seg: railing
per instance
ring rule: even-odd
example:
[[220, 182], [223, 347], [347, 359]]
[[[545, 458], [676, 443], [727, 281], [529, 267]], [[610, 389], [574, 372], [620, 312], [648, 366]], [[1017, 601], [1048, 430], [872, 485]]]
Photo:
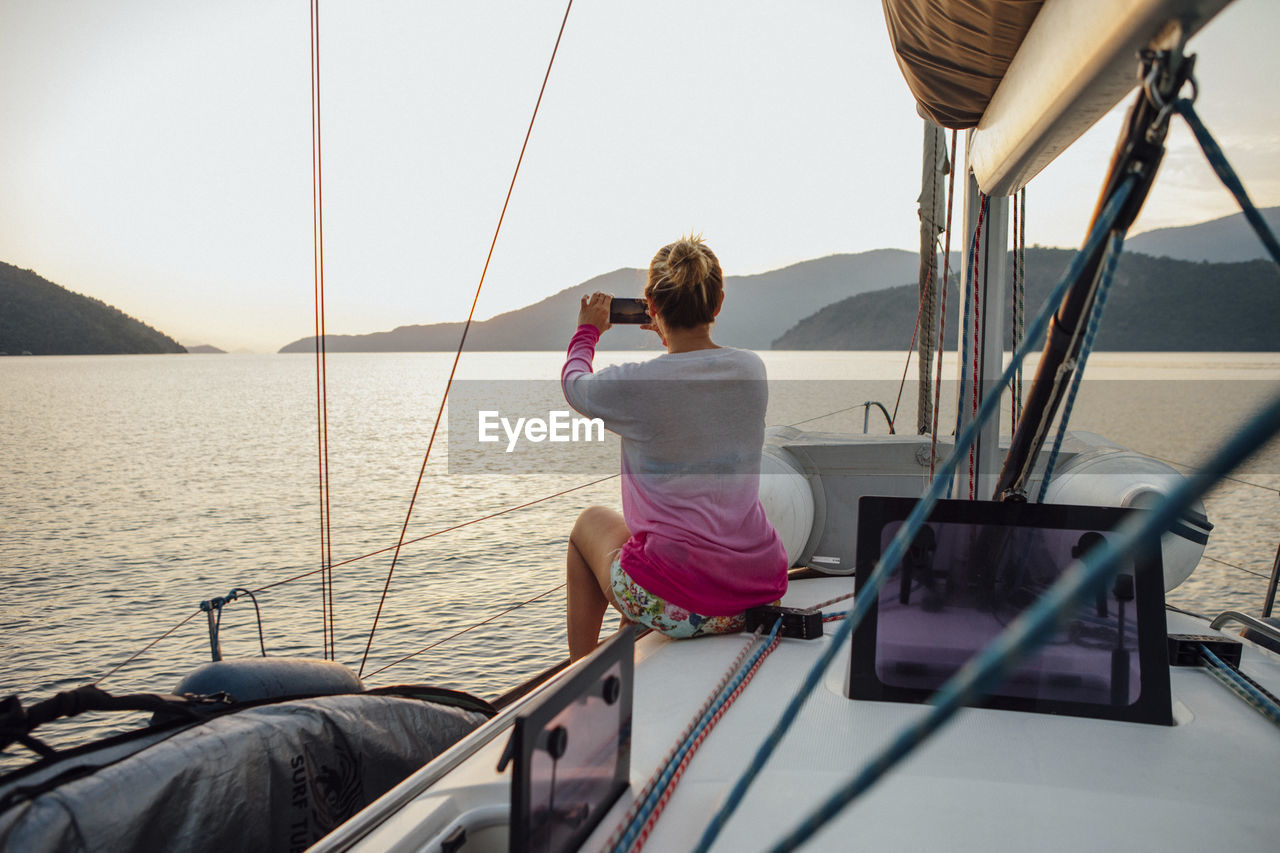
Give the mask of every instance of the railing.
[[1219, 629], [1225, 624], [1232, 622], [1240, 623], [1252, 631], [1256, 631], [1280, 645], [1280, 629], [1255, 617], [1236, 611], [1229, 610], [1221, 613], [1210, 622], [1210, 627], [1215, 630]]
[[883, 414], [888, 425], [890, 434], [894, 434], [895, 430], [893, 420], [887, 408], [881, 403], [877, 401], [865, 401], [861, 404], [864, 409], [864, 415], [863, 434], [869, 433], [869, 422], [871, 407], [874, 406], [880, 409]]
[[1276, 595], [1278, 582], [1280, 584], [1280, 546], [1278, 546], [1276, 556], [1268, 585], [1261, 616], [1264, 618], [1268, 618], [1272, 616]]

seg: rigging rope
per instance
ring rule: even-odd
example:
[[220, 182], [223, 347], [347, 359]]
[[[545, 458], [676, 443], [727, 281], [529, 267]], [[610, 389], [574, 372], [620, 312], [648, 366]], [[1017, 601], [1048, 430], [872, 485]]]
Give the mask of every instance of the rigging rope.
[[[750, 786], [796, 719], [801, 708], [836, 655], [843, 650], [853, 630], [860, 624], [891, 572], [897, 565], [958, 469], [960, 460], [975, 439], [982, 424], [1000, 409], [1000, 395], [984, 397], [978, 414], [958, 435], [952, 452], [942, 464], [939, 473], [886, 548], [859, 595], [797, 691], [711, 820], [695, 848], [695, 853], [706, 853], [729, 818], [738, 807]], [[1137, 177], [1129, 174], [1119, 185], [1100, 213], [1095, 227], [1061, 279], [1048, 295], [1043, 306], [1032, 321], [1022, 347], [1015, 351], [1000, 380], [1001, 387], [1011, 379], [1013, 372], [1044, 334], [1054, 311], [1071, 284], [1080, 277], [1090, 255], [1095, 253], [1133, 190]], [[1096, 548], [1090, 554], [1100, 553], [1104, 549]]]
[[1207, 671], [1276, 726], [1280, 726], [1280, 706], [1272, 695], [1263, 690], [1251, 679], [1224, 662], [1205, 645], [1200, 643], [1199, 651], [1206, 664]]
[[1073, 410], [1088, 358], [1093, 346], [1123, 245], [1124, 235], [1117, 231], [1112, 233], [1108, 245], [1102, 273], [1099, 280], [1093, 306], [1090, 313], [1080, 352], [1074, 362], [1073, 374], [1050, 454], [1046, 466], [1037, 498], [1037, 503], [1043, 503], [1055, 470], [1060, 451]]
[[[1021, 342], [1024, 326], [1023, 314], [1025, 299], [1025, 186], [1020, 192], [1012, 197], [1013, 261], [1011, 296], [1012, 302], [1011, 325], [1011, 338], [1012, 348], [1016, 349]], [[1018, 422], [1021, 416], [1023, 389], [1022, 385], [1023, 373], [1021, 366], [1015, 375], [1011, 388], [1011, 434], [1016, 432]]]
[[[1224, 476], [1221, 479], [1261, 489], [1273, 493], [1277, 491], [1276, 486], [1269, 486], [1253, 482], [1232, 476]], [[1194, 469], [1196, 466], [1186, 463], [1160, 457], [1145, 451], [1140, 451], [1144, 455], [1157, 460], [1181, 467]]]
[[511, 612], [525, 606], [565, 587], [567, 583], [562, 583], [530, 598], [518, 603], [483, 620], [438, 640], [419, 650], [390, 663], [370, 673], [370, 678], [396, 665], [426, 652], [448, 641], [482, 627]]
[[[1087, 553], [1014, 623], [968, 663], [935, 694], [929, 715], [905, 728], [893, 742], [773, 849], [793, 850], [942, 726], [961, 706], [981, 695], [1052, 635], [1061, 614], [1101, 586], [1121, 560], [1143, 542], [1155, 541], [1216, 483], [1280, 431], [1280, 400], [1279, 396], [1261, 410], [1206, 463], [1178, 485], [1152, 511], [1126, 519], [1113, 538]], [[866, 590], [858, 599], [817, 664], [704, 834], [697, 850], [705, 851], [789, 726], [838, 649], [870, 608], [862, 606], [875, 597], [941, 493], [936, 482], [917, 504], [868, 579]], [[1030, 347], [1046, 330], [1050, 311], [1060, 300], [1069, 282], [1081, 276], [1085, 258], [1096, 252], [1104, 235], [1109, 233], [1138, 179], [1132, 172], [1123, 179], [1097, 219], [1088, 240], [1035, 319], [1022, 346], [1016, 350], [1001, 382], [1008, 382]], [[976, 426], [998, 409], [993, 395], [983, 401], [982, 411], [960, 436], [946, 467], [954, 468], [955, 455], [976, 436]], [[1190, 102], [1178, 102], [1178, 109], [1192, 113]], [[1123, 233], [1112, 235], [1112, 245], [1118, 249]], [[1280, 265], [1280, 252], [1267, 247]]]
[[895, 431], [896, 417], [904, 387], [907, 373], [909, 369], [911, 358], [915, 348], [916, 342], [921, 325], [921, 321], [924, 305], [924, 299], [920, 299], [919, 303], [911, 341], [907, 350], [906, 361], [898, 390], [893, 412], [889, 419], [891, 433]]
[[382, 611], [421, 484], [452, 384], [485, 280], [519, 172], [571, 9], [573, 0], [569, 0], [562, 21], [508, 189], [468, 316], [465, 322], [451, 369], [448, 377], [401, 532], [386, 578], [381, 598], [376, 612], [358, 673], [363, 673]]
[[[1112, 576], [1117, 566], [1143, 544], [1153, 542], [1214, 484], [1218, 475], [1236, 467], [1280, 430], [1280, 396], [1260, 411], [1193, 477], [1180, 484], [1151, 511], [1126, 518], [1111, 537], [1079, 559], [1040, 598], [968, 662], [935, 693], [924, 716], [906, 725], [890, 743], [864, 764], [861, 769], [770, 850], [781, 851], [795, 850], [847, 805], [863, 793], [949, 721], [959, 709], [992, 689], [1027, 657], [1055, 635], [1061, 615], [1086, 600]], [[1270, 707], [1268, 717], [1280, 724], [1280, 709]]]
[[[973, 276], [971, 281], [972, 289], [973, 327], [973, 366], [970, 378], [971, 394], [971, 417], [976, 417], [979, 407], [980, 396], [979, 387], [981, 339], [980, 272], [980, 261], [982, 253], [982, 232], [984, 219], [988, 208], [989, 198], [985, 193], [979, 193], [979, 208], [972, 248], [973, 261], [972, 266]], [[968, 462], [969, 500], [975, 500], [977, 483], [975, 470], [976, 452], [976, 444], [969, 447]]]
[[612, 853], [628, 853], [642, 847], [693, 756], [707, 735], [752, 679], [765, 659], [775, 650], [780, 640], [778, 634], [783, 620], [777, 619], [766, 641], [748, 660], [747, 656], [760, 637], [761, 629], [757, 630], [733, 662], [701, 708], [697, 711], [668, 754], [634, 800], [603, 849]]
[[1270, 579], [1269, 575], [1264, 573], [1255, 571], [1242, 566], [1219, 559], [1203, 553], [1200, 558], [1210, 560], [1217, 563], [1266, 580]]
[[313, 241], [314, 263], [315, 339], [317, 394], [317, 427], [319, 483], [321, 587], [323, 635], [323, 657], [333, 659], [336, 651], [335, 647], [332, 586], [332, 562], [330, 508], [330, 478], [328, 456], [327, 411], [327, 366], [324, 283], [322, 170], [319, 37], [319, 0], [310, 0], [311, 20], [310, 30], [313, 186]]
[[[614, 474], [572, 487], [568, 489], [438, 530], [402, 543], [409, 545], [541, 503], [621, 476]], [[197, 610], [92, 683], [97, 684], [114, 674], [149, 650], [200, 614], [202, 610]], [[311, 577], [326, 570], [322, 567], [266, 584], [246, 593], [258, 593]], [[388, 546], [382, 549], [335, 563], [330, 568], [337, 568], [394, 550], [395, 546]], [[530, 601], [564, 587], [563, 584], [548, 591]]]
[[203, 611], [197, 609], [154, 640], [100, 677], [91, 683], [96, 686], [122, 669], [181, 628]]
[[[585, 483], [515, 506], [496, 511], [492, 513], [454, 525], [399, 543], [401, 547], [418, 543], [422, 541], [503, 515], [617, 478], [621, 474], [614, 474]], [[344, 560], [333, 564], [334, 568], [340, 567], [395, 550], [396, 544], [366, 554]], [[253, 592], [261, 592], [270, 588], [283, 585], [311, 576], [321, 570], [311, 570], [258, 588]]]
[[[1020, 223], [1019, 240], [1017, 244], [1018, 267], [1018, 284], [1016, 308], [1016, 322], [1017, 342], [1013, 348], [1020, 344], [1025, 332], [1025, 315], [1026, 263], [1025, 255], [1026, 243], [1026, 186], [1020, 190]], [[1016, 404], [1019, 421], [1022, 413], [1024, 395], [1023, 382], [1023, 367], [1019, 366], [1016, 375]]]
[[1180, 98], [1174, 102], [1173, 107], [1187, 122], [1207, 159], [1220, 180], [1232, 194], [1241, 208], [1246, 219], [1253, 228], [1275, 263], [1280, 264], [1280, 244], [1260, 213], [1254, 205], [1238, 176], [1227, 160], [1222, 150], [1200, 119], [1190, 99]]
[[948, 184], [946, 223], [945, 230], [944, 268], [938, 317], [937, 358], [937, 372], [934, 384], [934, 394], [930, 457], [930, 482], [932, 482], [936, 466], [939, 410], [943, 357], [945, 350], [945, 328], [946, 306], [950, 269], [950, 252], [952, 229], [952, 214], [954, 203], [955, 164], [957, 141], [957, 131], [953, 130], [951, 137], [950, 155], [951, 167]]

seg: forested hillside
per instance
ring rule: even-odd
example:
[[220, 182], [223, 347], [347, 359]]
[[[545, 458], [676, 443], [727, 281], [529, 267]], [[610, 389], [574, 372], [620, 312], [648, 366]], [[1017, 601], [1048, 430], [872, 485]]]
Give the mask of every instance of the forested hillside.
[[138, 320], [99, 300], [72, 292], [31, 272], [0, 261], [0, 353], [11, 355], [182, 353], [186, 351], [178, 342]]
[[[1280, 351], [1280, 272], [1269, 260], [1234, 263], [1197, 263], [1126, 252], [1121, 259], [1095, 346], [1102, 351]], [[773, 342], [773, 349], [905, 349], [910, 345], [917, 309], [917, 286], [910, 285], [857, 295], [835, 303], [807, 317]], [[1073, 257], [1071, 250], [1034, 248], [1027, 250], [1026, 303], [1030, 316], [1043, 302]], [[948, 347], [953, 347], [959, 297], [954, 285], [949, 295], [946, 322]]]

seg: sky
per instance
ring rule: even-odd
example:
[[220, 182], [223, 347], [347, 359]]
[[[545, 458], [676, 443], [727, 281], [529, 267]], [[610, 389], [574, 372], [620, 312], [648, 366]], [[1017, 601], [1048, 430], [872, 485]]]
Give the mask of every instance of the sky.
[[[725, 0], [634, 3], [579, 0], [574, 3], [476, 312], [481, 320], [620, 267], [645, 267], [656, 248], [691, 230], [705, 234], [728, 274], [752, 274], [828, 254], [916, 246], [921, 122], [892, 55], [879, 2]], [[190, 345], [212, 344], [227, 350], [269, 352], [314, 331], [309, 3], [271, 0], [0, 0], [0, 259], [108, 303]], [[321, 2], [320, 54], [327, 331], [352, 334], [466, 318], [564, 11], [564, 1], [452, 2]], [[1280, 52], [1274, 49], [1280, 6], [1272, 0], [1238, 0], [1189, 45], [1199, 55], [1200, 109], [1260, 206], [1280, 205]], [[1039, 176], [1028, 189], [1028, 243], [1071, 247], [1082, 240], [1125, 105], [1121, 105]], [[1133, 232], [1200, 222], [1236, 211], [1183, 125], [1176, 123], [1160, 180]]]

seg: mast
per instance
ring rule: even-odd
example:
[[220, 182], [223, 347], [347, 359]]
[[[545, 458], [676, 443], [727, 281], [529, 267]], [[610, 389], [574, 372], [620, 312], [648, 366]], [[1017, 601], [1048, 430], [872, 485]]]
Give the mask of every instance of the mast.
[[922, 166], [922, 189], [918, 201], [920, 224], [919, 304], [917, 434], [930, 434], [932, 423], [932, 359], [936, 347], [936, 317], [939, 289], [937, 236], [943, 232], [946, 213], [946, 190], [945, 179], [951, 168], [945, 148], [945, 137], [942, 128], [925, 118]]

